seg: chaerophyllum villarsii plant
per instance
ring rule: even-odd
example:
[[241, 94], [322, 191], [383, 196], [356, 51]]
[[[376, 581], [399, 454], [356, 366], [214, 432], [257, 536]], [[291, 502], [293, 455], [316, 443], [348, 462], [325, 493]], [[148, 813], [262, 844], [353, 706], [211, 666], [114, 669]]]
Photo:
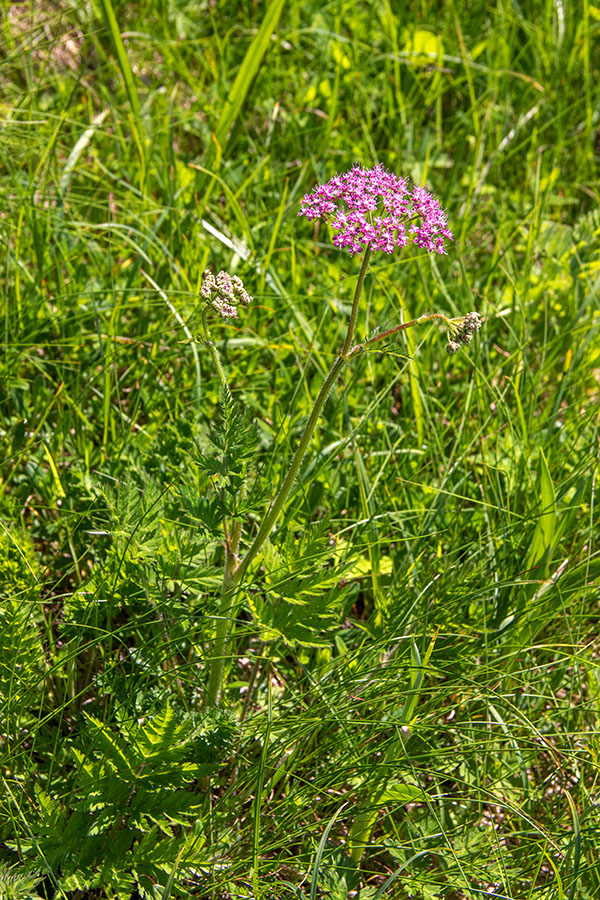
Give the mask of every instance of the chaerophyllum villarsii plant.
[[[344, 369], [357, 355], [403, 330], [437, 319], [447, 328], [447, 352], [453, 353], [463, 344], [468, 344], [483, 322], [478, 312], [470, 312], [463, 317], [451, 318], [439, 312], [430, 313], [391, 328], [357, 344], [354, 339], [362, 290], [371, 254], [379, 251], [390, 254], [412, 243], [430, 253], [446, 254], [447, 242], [454, 238], [448, 227], [447, 217], [437, 198], [424, 187], [411, 187], [406, 180], [389, 172], [381, 165], [368, 169], [355, 165], [350, 171], [336, 176], [303, 197], [298, 215], [327, 221], [334, 233], [333, 244], [353, 256], [363, 254], [344, 343], [322, 384], [285, 476], [277, 488], [247, 549], [241, 554], [242, 522], [239, 517], [224, 523], [225, 565], [219, 612], [216, 621], [216, 633], [210, 653], [206, 706], [218, 706], [221, 699], [225, 660], [228, 654], [238, 600], [247, 572], [269, 536], [286, 502], [331, 389]], [[251, 300], [239, 278], [222, 271], [216, 275], [205, 271], [199, 294], [207, 302], [203, 310], [200, 340], [210, 351], [225, 399], [230, 397], [229, 387], [218, 352], [210, 337], [209, 318], [211, 311], [226, 317], [237, 317], [239, 306], [247, 306]]]

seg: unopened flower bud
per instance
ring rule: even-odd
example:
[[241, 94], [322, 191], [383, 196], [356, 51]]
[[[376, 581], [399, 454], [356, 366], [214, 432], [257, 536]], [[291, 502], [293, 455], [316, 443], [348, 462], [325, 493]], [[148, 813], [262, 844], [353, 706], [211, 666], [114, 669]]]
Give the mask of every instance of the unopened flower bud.
[[199, 293], [202, 298], [210, 302], [215, 311], [225, 318], [234, 318], [238, 316], [238, 302], [246, 306], [252, 301], [252, 297], [247, 293], [241, 280], [238, 276], [231, 276], [224, 271], [220, 271], [216, 277], [207, 269], [204, 273]]
[[212, 292], [215, 287], [215, 282], [213, 274], [210, 270], [206, 270], [203, 274], [203, 278], [200, 289], [200, 296], [207, 300], [210, 300]]
[[467, 334], [471, 334], [471, 335], [480, 329], [482, 324], [482, 319], [479, 313], [474, 311], [467, 314], [464, 319], [463, 326], [463, 331]]
[[479, 313], [474, 311], [469, 313], [465, 316], [449, 320], [448, 327], [448, 333], [449, 343], [446, 349], [448, 353], [454, 353], [462, 344], [469, 344], [472, 340], [474, 333], [480, 329], [483, 321]]

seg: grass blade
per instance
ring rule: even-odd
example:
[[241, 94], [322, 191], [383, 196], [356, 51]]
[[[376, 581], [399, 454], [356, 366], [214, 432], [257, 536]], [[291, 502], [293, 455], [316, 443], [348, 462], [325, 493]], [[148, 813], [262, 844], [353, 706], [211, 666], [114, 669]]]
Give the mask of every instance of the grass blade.
[[268, 717], [267, 723], [260, 760], [253, 814], [252, 872], [254, 896], [259, 897], [259, 859], [260, 837], [260, 812], [267, 756], [269, 748], [269, 742], [272, 725], [272, 691], [271, 682], [269, 679], [268, 684], [268, 709], [267, 713]]
[[338, 809], [330, 820], [326, 827], [319, 843], [314, 863], [311, 883], [310, 900], [316, 900], [318, 886], [320, 865], [328, 838], [332, 828], [337, 818], [346, 805], [344, 802]]
[[142, 165], [142, 176], [145, 172], [145, 155], [143, 139], [144, 130], [141, 118], [141, 108], [134, 75], [127, 55], [111, 0], [100, 0], [103, 16], [110, 35], [124, 83], [127, 96], [132, 114], [132, 131], [139, 152]]
[[[258, 31], [246, 53], [233, 84], [225, 101], [222, 112], [214, 132], [213, 141], [205, 164], [206, 168], [215, 172], [219, 169], [228, 135], [251, 89], [252, 81], [258, 70], [260, 64], [279, 20], [285, 0], [274, 0], [269, 6]], [[211, 180], [207, 186], [203, 205], [207, 205], [215, 180]]]

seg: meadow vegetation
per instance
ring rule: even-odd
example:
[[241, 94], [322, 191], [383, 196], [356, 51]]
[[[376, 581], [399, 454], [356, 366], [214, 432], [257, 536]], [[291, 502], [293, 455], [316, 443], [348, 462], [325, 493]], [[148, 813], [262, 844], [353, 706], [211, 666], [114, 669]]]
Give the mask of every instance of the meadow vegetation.
[[[475, 2], [148, 0], [3, 3], [0, 27], [0, 240], [2, 316], [0, 383], [0, 898], [282, 900], [410, 900], [589, 900], [600, 897], [600, 693], [598, 472], [600, 387], [600, 52], [600, 6], [554, 0]], [[232, 605], [219, 692], [207, 693], [223, 606], [224, 519], [237, 524], [246, 551], [294, 454], [321, 385], [344, 341], [360, 260], [335, 246], [326, 223], [297, 217], [304, 194], [355, 164], [386, 169], [436, 192], [455, 236], [445, 256], [416, 248], [372, 255], [357, 316], [357, 341], [433, 311], [455, 318], [476, 309], [484, 325], [471, 343], [448, 356], [444, 331], [435, 319], [357, 353], [333, 386], [291, 492]], [[254, 300], [234, 319], [211, 318], [211, 335], [230, 386], [224, 389], [203, 336], [201, 284], [206, 269], [239, 276]]]

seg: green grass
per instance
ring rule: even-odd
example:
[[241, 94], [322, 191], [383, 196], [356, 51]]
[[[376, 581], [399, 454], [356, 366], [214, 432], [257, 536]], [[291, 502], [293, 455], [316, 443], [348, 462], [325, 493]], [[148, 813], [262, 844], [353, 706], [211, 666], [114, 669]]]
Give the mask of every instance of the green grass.
[[[201, 3], [196, 0], [13, 4], [4, 0], [0, 22], [0, 257], [2, 264], [0, 531], [0, 898], [285, 898], [587, 900], [600, 897], [598, 586], [600, 575], [596, 497], [600, 419], [599, 8], [589, 3], [291, 3]], [[239, 273], [255, 300], [239, 319], [212, 328], [234, 394], [258, 426], [242, 540], [247, 549], [275, 485], [281, 480], [325, 375], [342, 343], [360, 261], [335, 249], [326, 228], [296, 217], [303, 193], [357, 161], [425, 182], [441, 197], [456, 237], [446, 258], [414, 251], [371, 259], [357, 336], [436, 310], [456, 316], [477, 308], [486, 324], [467, 351], [448, 357], [440, 330], [426, 325], [355, 361], [331, 396], [279, 525], [249, 575], [219, 711], [203, 709], [223, 568], [222, 536], [205, 463], [219, 429], [220, 388], [205, 347], [188, 339], [200, 331], [199, 283], [205, 266]]]

